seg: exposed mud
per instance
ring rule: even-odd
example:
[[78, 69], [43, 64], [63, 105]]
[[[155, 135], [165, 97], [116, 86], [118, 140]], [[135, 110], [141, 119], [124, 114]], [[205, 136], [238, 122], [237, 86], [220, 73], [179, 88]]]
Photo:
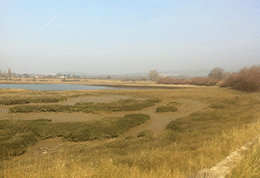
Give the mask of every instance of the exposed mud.
[[136, 135], [142, 131], [147, 130], [152, 130], [155, 134], [159, 134], [160, 132], [164, 131], [167, 124], [173, 120], [180, 118], [185, 117], [194, 112], [200, 111], [201, 110], [206, 107], [207, 107], [207, 105], [200, 102], [186, 99], [181, 99], [183, 100], [177, 100], [177, 101], [182, 104], [178, 107], [178, 111], [174, 112], [164, 113], [157, 113], [155, 112], [157, 107], [165, 104], [163, 103], [159, 104], [155, 106], [150, 107], [147, 109], [142, 111], [141, 113], [145, 114], [149, 114], [151, 116], [151, 120], [148, 122], [132, 129], [128, 132], [123, 135], [119, 136], [122, 137], [130, 136], [131, 135], [135, 137]]

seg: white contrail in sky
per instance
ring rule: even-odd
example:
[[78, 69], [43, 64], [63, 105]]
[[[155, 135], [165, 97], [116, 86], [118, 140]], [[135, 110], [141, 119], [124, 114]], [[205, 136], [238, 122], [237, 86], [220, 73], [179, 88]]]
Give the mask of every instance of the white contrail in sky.
[[41, 29], [36, 32], [36, 34], [43, 30], [43, 29], [51, 23], [52, 23], [53, 20], [57, 18], [57, 16], [56, 16], [52, 19], [41, 28]]

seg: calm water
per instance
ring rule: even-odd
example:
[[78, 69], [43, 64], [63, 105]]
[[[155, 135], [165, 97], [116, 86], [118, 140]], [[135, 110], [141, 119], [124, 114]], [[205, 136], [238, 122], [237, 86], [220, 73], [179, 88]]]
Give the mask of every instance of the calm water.
[[95, 86], [76, 85], [74, 84], [0, 84], [0, 89], [20, 89], [37, 90], [116, 90], [114, 89], [118, 90], [118, 88], [109, 87]]

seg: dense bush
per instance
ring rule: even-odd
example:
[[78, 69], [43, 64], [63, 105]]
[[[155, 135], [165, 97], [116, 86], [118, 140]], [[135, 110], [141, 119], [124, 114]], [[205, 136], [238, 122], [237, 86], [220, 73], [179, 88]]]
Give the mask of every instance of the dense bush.
[[174, 79], [166, 77], [161, 79], [160, 79], [156, 82], [159, 84], [184, 84], [201, 85], [212, 86], [217, 84], [220, 80], [219, 79], [204, 77], [195, 77], [190, 81], [191, 80], [179, 79]]
[[241, 91], [250, 92], [256, 92], [260, 90], [260, 66], [253, 66], [249, 68], [245, 68], [236, 73], [227, 74], [223, 82], [220, 86], [223, 87], [230, 87], [233, 89]]
[[191, 80], [191, 84], [196, 85], [200, 85], [213, 86], [217, 84], [220, 80], [219, 79], [204, 77], [194, 77], [192, 81]]

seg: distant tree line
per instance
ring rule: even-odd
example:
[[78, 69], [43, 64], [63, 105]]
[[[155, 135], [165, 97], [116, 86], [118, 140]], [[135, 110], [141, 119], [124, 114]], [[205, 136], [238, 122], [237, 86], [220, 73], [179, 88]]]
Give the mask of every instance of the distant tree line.
[[253, 66], [249, 68], [244, 68], [242, 69], [238, 72], [230, 73], [226, 73], [223, 69], [218, 67], [213, 69], [208, 75], [207, 77], [196, 77], [189, 79], [179, 79], [167, 77], [161, 77], [156, 70], [153, 70], [149, 71], [149, 79], [157, 81], [158, 84], [185, 84], [202, 85], [211, 86], [218, 85], [221, 87], [228, 87], [237, 90], [247, 92], [260, 92], [260, 65], [258, 66]]
[[21, 75], [19, 74], [12, 73], [11, 69], [9, 68], [7, 72], [5, 71], [0, 70], [0, 78], [10, 79], [15, 78], [21, 78]]
[[225, 76], [225, 71], [221, 68], [214, 68], [208, 75], [207, 77], [196, 77], [188, 79], [175, 78], [167, 77], [162, 77], [161, 74], [160, 76], [156, 70], [153, 70], [149, 71], [149, 79], [153, 81], [157, 81], [158, 84], [185, 84], [200, 85], [213, 86], [219, 83]]

